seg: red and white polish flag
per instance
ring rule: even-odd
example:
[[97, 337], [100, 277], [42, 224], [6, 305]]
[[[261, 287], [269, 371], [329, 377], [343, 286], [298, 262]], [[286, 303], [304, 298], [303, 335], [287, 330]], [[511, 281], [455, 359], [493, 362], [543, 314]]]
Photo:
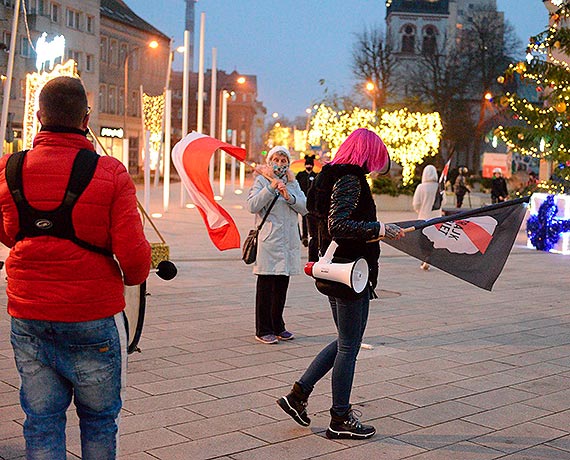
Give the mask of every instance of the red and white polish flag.
[[493, 205], [461, 212], [452, 215], [424, 221], [409, 221], [396, 223], [403, 228], [414, 227], [415, 231], [410, 231], [400, 240], [382, 240], [387, 244], [412, 256], [474, 285], [490, 291], [503, 269], [515, 241], [526, 212], [525, 204], [531, 197], [522, 198]]
[[214, 196], [209, 177], [209, 166], [211, 157], [217, 149], [223, 150], [241, 162], [246, 159], [246, 150], [242, 148], [225, 143], [206, 135], [195, 132], [191, 132], [178, 142], [172, 149], [172, 161], [186, 189], [191, 200], [197, 207], [206, 225], [211, 241], [220, 250], [240, 248], [240, 237], [238, 229], [230, 215], [223, 207], [214, 200]]

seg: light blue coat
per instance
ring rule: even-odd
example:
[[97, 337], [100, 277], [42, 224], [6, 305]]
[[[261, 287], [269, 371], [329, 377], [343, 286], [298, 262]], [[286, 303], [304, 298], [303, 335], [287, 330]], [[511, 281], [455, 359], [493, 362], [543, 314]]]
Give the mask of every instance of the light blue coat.
[[[258, 246], [256, 262], [253, 267], [253, 273], [260, 275], [293, 275], [301, 273], [300, 252], [300, 235], [298, 225], [298, 214], [307, 215], [306, 198], [296, 180], [287, 184], [287, 189], [291, 199], [287, 202], [283, 197], [279, 196], [261, 230], [258, 239]], [[249, 212], [256, 214], [255, 221], [255, 226], [259, 225], [277, 192], [271, 189], [269, 180], [262, 176], [257, 176], [248, 194], [247, 203]]]

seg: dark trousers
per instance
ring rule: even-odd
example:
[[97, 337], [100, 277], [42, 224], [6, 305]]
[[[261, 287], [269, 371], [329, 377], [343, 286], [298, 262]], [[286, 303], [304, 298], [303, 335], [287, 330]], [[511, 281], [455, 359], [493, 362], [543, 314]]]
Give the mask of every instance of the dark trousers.
[[277, 335], [286, 330], [283, 318], [283, 314], [289, 282], [289, 276], [283, 275], [258, 275], [256, 287], [256, 336], [260, 337], [265, 335], [272, 334]]

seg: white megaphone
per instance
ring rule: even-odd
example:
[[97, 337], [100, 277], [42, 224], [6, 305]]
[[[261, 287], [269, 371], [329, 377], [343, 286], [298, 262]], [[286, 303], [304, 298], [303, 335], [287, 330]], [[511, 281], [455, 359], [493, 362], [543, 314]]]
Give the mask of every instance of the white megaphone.
[[319, 258], [319, 262], [308, 262], [305, 266], [304, 270], [306, 274], [315, 278], [328, 280], [338, 282], [347, 285], [357, 294], [361, 293], [366, 287], [368, 283], [368, 276], [369, 272], [367, 262], [364, 258], [360, 258], [353, 262], [347, 263], [333, 263], [332, 258], [339, 244], [332, 240], [323, 257]]

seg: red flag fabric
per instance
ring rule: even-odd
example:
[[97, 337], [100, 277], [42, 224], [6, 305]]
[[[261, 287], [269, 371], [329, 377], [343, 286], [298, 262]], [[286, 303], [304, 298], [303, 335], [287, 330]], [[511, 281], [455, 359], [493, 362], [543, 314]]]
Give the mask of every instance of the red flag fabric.
[[177, 143], [172, 149], [172, 161], [192, 201], [198, 209], [206, 225], [211, 241], [220, 250], [240, 248], [240, 235], [235, 223], [227, 211], [214, 200], [214, 196], [209, 177], [208, 169], [211, 157], [217, 149], [223, 150], [238, 160], [243, 161], [246, 157], [246, 150], [242, 148], [225, 143], [206, 135], [195, 132], [191, 132]]
[[414, 231], [408, 232], [405, 237], [399, 240], [384, 239], [383, 242], [393, 247], [474, 285], [490, 291], [503, 268], [513, 245], [526, 212], [525, 203], [529, 202], [530, 196], [518, 199], [425, 221], [409, 221], [396, 223], [403, 228], [413, 227]]

